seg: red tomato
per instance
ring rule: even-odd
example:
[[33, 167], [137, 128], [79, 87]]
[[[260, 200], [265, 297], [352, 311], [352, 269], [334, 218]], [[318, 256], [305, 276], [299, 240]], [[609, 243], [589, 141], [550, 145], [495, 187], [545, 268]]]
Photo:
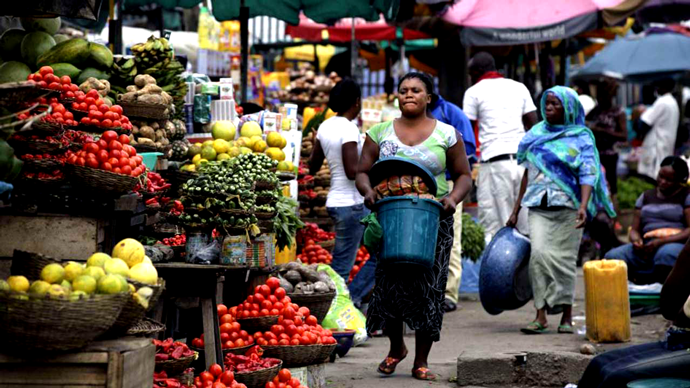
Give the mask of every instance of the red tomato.
[[265, 284], [260, 286], [260, 293], [266, 298], [270, 296], [271, 294], [271, 289], [267, 284], [266, 286]]
[[283, 315], [285, 319], [290, 319], [290, 320], [294, 319], [295, 314], [295, 310], [290, 306], [286, 306], [283, 311]]
[[39, 81], [38, 80], [37, 85], [42, 88], [47, 88], [47, 82], [45, 81]]
[[270, 310], [266, 309], [262, 309], [259, 311], [259, 315], [262, 316], [269, 316], [270, 314]]
[[70, 120], [74, 119], [73, 113], [68, 111], [67, 111], [63, 113], [63, 117], [66, 119]]
[[39, 69], [39, 74], [43, 75], [44, 76], [47, 74], [53, 74], [53, 70], [52, 67], [48, 66], [44, 66]]
[[237, 341], [235, 340], [240, 339], [240, 336], [238, 332], [232, 332], [229, 334], [231, 342], [232, 341]]
[[60, 104], [56, 104], [56, 105], [53, 110], [54, 113], [59, 113], [63, 114], [67, 111], [66, 110], [64, 106], [65, 105]]
[[234, 332], [239, 332], [241, 330], [241, 326], [240, 323], [236, 322], [232, 322], [232, 329], [230, 329]]
[[106, 150], [100, 150], [96, 153], [96, 157], [99, 162], [103, 163], [108, 161], [109, 157], [108, 151]]
[[261, 308], [264, 309], [271, 310], [273, 307], [273, 303], [267, 300], [263, 300], [265, 301], [261, 302]]
[[237, 347], [242, 347], [246, 345], [244, 340], [240, 338], [235, 341], [236, 348]]
[[310, 310], [306, 307], [300, 307], [298, 311], [304, 317], [308, 317], [310, 314]]
[[243, 310], [245, 311], [242, 311], [242, 318], [247, 318], [251, 317], [251, 313], [247, 310]]
[[271, 339], [268, 341], [268, 345], [271, 346], [275, 346], [279, 345], [279, 341], [276, 339]]
[[105, 163], [101, 163], [100, 168], [107, 171], [112, 171], [113, 169], [112, 165], [110, 163], [106, 162]]
[[290, 341], [286, 339], [280, 339], [282, 340], [278, 341], [278, 345], [281, 346], [286, 346], [290, 345]]
[[109, 143], [114, 140], [117, 140], [118, 138], [118, 134], [114, 131], [108, 130], [110, 131], [106, 131], [102, 134], [101, 139], [105, 140], [108, 144]]
[[119, 159], [112, 157], [108, 160], [108, 164], [109, 162], [113, 168], [119, 167]]
[[120, 174], [122, 173], [121, 170], [121, 168], [119, 167], [114, 167], [113, 170], [113, 172]]
[[119, 105], [114, 105], [110, 107], [110, 111], [116, 113], [120, 115], [122, 115], [123, 111], [122, 107]]
[[[100, 98], [96, 98], [94, 103], [99, 109], [100, 111], [100, 107], [105, 104], [103, 100], [99, 97]], [[103, 113], [105, 113], [104, 111]]]
[[232, 330], [232, 324], [228, 323], [225, 323], [220, 326], [220, 332], [223, 333], [230, 333]]
[[126, 175], [132, 175], [132, 173], [133, 169], [129, 165], [125, 165], [120, 167], [123, 174]]
[[285, 329], [283, 326], [279, 325], [274, 325], [272, 326], [271, 327], [271, 332], [277, 336], [283, 333], [284, 333]]
[[78, 110], [82, 111], [86, 111], [88, 110], [88, 106], [85, 102], [81, 102], [79, 105], [79, 106]]
[[116, 140], [111, 140], [113, 141], [109, 141], [108, 145], [110, 150], [120, 150], [120, 152], [123, 148], [122, 145], [123, 144]]
[[97, 111], [90, 111], [89, 113], [89, 117], [93, 119], [96, 119], [100, 121], [103, 120], [103, 115], [101, 112]]
[[75, 94], [75, 97], [78, 90], [79, 92], [79, 87], [75, 84], [71, 84], [70, 86], [70, 90]]
[[95, 105], [95, 99], [92, 97], [86, 97], [84, 100], [85, 103], [90, 106], [93, 105]]
[[292, 377], [290, 371], [287, 369], [281, 369], [278, 374], [279, 381], [282, 382], [289, 382]]
[[289, 381], [289, 385], [294, 388], [299, 388], [301, 384], [299, 380], [299, 379], [292, 377]]
[[280, 287], [280, 283], [278, 279], [275, 277], [271, 277], [266, 281], [266, 285], [272, 290], [274, 290]]
[[76, 164], [78, 157], [77, 155], [72, 155], [68, 158], [67, 162], [70, 164]]
[[86, 162], [85, 158], [81, 157], [80, 156], [77, 160], [76, 165], [80, 166], [84, 166]]
[[214, 382], [211, 387], [212, 388], [227, 388], [227, 386], [221, 382]]
[[115, 120], [115, 114], [112, 112], [108, 111], [104, 113], [104, 118], [106, 118], [111, 120]]
[[[231, 314], [226, 313], [220, 317], [220, 322], [221, 324], [228, 323], [232, 323], [234, 320]], [[130, 161], [132, 160], [131, 158]]]
[[201, 373], [200, 376], [202, 382], [209, 381], [214, 381], [214, 377], [210, 372], [206, 371], [205, 371]]
[[254, 304], [260, 305], [265, 299], [264, 295], [257, 293], [258, 294], [254, 294], [253, 301]]
[[123, 143], [123, 148], [124, 150], [124, 145], [128, 145], [130, 141], [129, 137], [126, 135], [123, 134], [119, 136], [119, 141], [122, 145]]
[[310, 326], [316, 326], [318, 323], [318, 321], [316, 317], [312, 315], [311, 315], [306, 318], [306, 324]]
[[280, 310], [281, 310], [285, 307], [283, 303], [281, 302], [275, 302], [273, 305], [274, 308]]
[[99, 99], [101, 102], [101, 105], [98, 106], [99, 111], [103, 113], [104, 115], [107, 112], [109, 112], [109, 107], [107, 105], [103, 104], [102, 100]]
[[105, 119], [101, 121], [101, 126], [105, 128], [110, 128], [114, 125], [112, 125], [112, 121], [109, 119]]
[[133, 146], [126, 144], [128, 145], [123, 145], [123, 150], [127, 151], [128, 155], [130, 155], [130, 158], [136, 155], [137, 154], [136, 150]]
[[118, 120], [114, 120], [113, 123], [112, 127], [114, 128], [118, 128], [122, 127], [122, 123]]
[[98, 107], [94, 104], [90, 104], [88, 107], [88, 111], [90, 112], [91, 111], [98, 111]]
[[286, 295], [286, 290], [281, 287], [277, 287], [279, 288], [275, 289], [274, 294], [278, 300], [282, 300]]
[[135, 176], [139, 176], [144, 171], [139, 167], [136, 168], [132, 171], [132, 175]]
[[97, 119], [94, 118], [90, 120], [90, 125], [96, 126], [100, 126], [100, 121]]
[[87, 96], [95, 99], [99, 98], [99, 95], [97, 91], [98, 90], [92, 89], [86, 93]]
[[97, 154], [99, 151], [100, 150], [98, 145], [94, 142], [92, 143], [88, 143], [85, 148], [85, 149], [88, 153]]
[[233, 383], [235, 381], [234, 377], [234, 373], [230, 371], [225, 371], [227, 372], [223, 372], [220, 377], [220, 381], [224, 384], [228, 385]]
[[220, 338], [222, 343], [223, 343], [227, 342], [230, 338], [230, 335], [228, 333], [224, 332], [220, 334]]
[[223, 368], [218, 364], [214, 364], [209, 368], [209, 372], [215, 377], [219, 377], [223, 372]]
[[86, 160], [86, 166], [93, 168], [99, 168], [99, 164], [98, 160], [94, 157], [91, 157]]

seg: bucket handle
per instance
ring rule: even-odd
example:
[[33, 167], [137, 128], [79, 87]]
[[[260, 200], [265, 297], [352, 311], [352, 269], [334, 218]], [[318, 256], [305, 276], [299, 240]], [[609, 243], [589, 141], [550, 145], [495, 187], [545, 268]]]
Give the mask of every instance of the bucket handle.
[[419, 198], [417, 197], [412, 197], [412, 203], [417, 204], [419, 202]]

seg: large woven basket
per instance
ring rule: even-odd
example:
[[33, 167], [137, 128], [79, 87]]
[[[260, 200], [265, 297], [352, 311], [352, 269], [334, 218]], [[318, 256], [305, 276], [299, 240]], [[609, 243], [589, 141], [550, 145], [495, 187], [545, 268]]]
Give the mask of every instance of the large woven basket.
[[63, 153], [67, 150], [66, 146], [59, 142], [53, 142], [33, 140], [11, 140], [10, 144], [18, 155], [29, 154], [59, 154]]
[[310, 313], [316, 317], [320, 324], [326, 316], [329, 310], [336, 293], [334, 292], [328, 292], [330, 293], [315, 294], [288, 294], [292, 302], [302, 307], [307, 307], [310, 311]]
[[151, 105], [135, 104], [119, 101], [119, 105], [123, 107], [123, 113], [128, 117], [135, 117], [159, 120], [163, 120], [168, 118], [168, 114], [165, 113], [166, 109], [169, 107], [165, 105]]
[[323, 363], [328, 359], [337, 345], [333, 344], [331, 345], [303, 345], [281, 346], [261, 346], [264, 350], [264, 356], [281, 359], [285, 367], [297, 367]]
[[158, 285], [153, 286], [144, 284], [128, 279], [128, 282], [134, 285], [137, 289], [141, 287], [146, 286], [153, 289], [153, 293], [149, 302], [149, 309], [145, 308], [138, 303], [131, 297], [123, 307], [120, 313], [110, 329], [107, 332], [104, 336], [112, 338], [126, 334], [129, 329], [140, 321], [145, 316], [146, 312], [155, 306], [165, 286], [165, 281], [160, 277]]
[[248, 332], [255, 332], [259, 331], [264, 332], [270, 330], [271, 326], [277, 323], [279, 316], [263, 316], [265, 317], [239, 318], [238, 317], [237, 322], [241, 324], [242, 329]]
[[283, 364], [282, 361], [280, 363], [270, 368], [263, 369], [251, 372], [243, 373], [235, 372], [234, 375], [235, 379], [240, 383], [245, 384], [249, 388], [264, 388], [267, 383], [277, 376]]
[[17, 276], [24, 276], [28, 279], [39, 279], [41, 271], [46, 265], [54, 263], [60, 263], [62, 260], [53, 258], [36, 253], [19, 250], [15, 250], [13, 256], [11, 268], [11, 274]]
[[186, 369], [187, 369], [192, 362], [198, 358], [198, 352], [195, 352], [194, 355], [178, 359], [174, 359], [163, 361], [159, 361], [155, 362], [155, 369], [158, 371], [165, 371], [168, 376], [176, 376], [182, 373]]
[[101, 335], [111, 327], [124, 305], [131, 296], [127, 293], [108, 295], [91, 295], [77, 300], [40, 298], [24, 300], [29, 296], [12, 292], [0, 292], [0, 345], [7, 353], [35, 353], [39, 351], [63, 351], [81, 348]]
[[74, 165], [69, 165], [70, 179], [75, 185], [88, 187], [102, 191], [106, 191], [116, 193], [125, 193], [131, 191], [139, 181], [137, 177], [134, 177], [98, 169]]

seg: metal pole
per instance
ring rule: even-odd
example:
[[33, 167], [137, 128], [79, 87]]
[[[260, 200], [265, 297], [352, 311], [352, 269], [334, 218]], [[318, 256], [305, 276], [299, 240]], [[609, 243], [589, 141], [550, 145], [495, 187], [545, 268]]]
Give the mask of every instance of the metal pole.
[[240, 32], [241, 36], [241, 80], [240, 84], [241, 92], [241, 103], [246, 103], [247, 101], [248, 68], [249, 63], [248, 54], [248, 30], [249, 12], [249, 8], [245, 6], [245, 1], [242, 0], [240, 10], [240, 20], [241, 28]]
[[123, 54], [122, 29], [122, 0], [110, 0], [109, 21], [109, 38], [110, 48], [113, 54]]

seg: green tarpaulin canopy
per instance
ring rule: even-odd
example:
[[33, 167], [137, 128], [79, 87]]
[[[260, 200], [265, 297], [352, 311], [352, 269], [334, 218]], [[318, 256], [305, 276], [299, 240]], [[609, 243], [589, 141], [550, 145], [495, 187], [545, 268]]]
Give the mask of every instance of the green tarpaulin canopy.
[[[299, 23], [300, 10], [309, 18], [318, 23], [332, 23], [339, 19], [349, 17], [357, 17], [372, 21], [378, 20], [380, 14], [389, 15], [393, 4], [397, 4], [395, 0], [351, 0], [347, 1], [327, 0], [245, 0], [244, 5], [249, 8], [249, 17], [262, 16], [270, 16], [295, 25]], [[214, 16], [218, 21], [239, 19], [240, 13], [241, 0], [213, 0], [212, 4]]]

